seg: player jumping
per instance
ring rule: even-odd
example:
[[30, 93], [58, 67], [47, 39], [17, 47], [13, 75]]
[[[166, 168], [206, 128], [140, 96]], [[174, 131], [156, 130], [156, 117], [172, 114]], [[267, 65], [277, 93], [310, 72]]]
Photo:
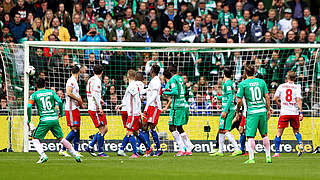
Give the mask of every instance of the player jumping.
[[280, 117], [278, 123], [278, 127], [277, 134], [274, 141], [275, 143], [275, 153], [273, 157], [279, 157], [279, 148], [281, 141], [281, 137], [285, 128], [287, 128], [290, 121], [290, 125], [293, 129], [293, 132], [295, 135], [298, 142], [299, 146], [298, 156], [301, 156], [303, 152], [303, 148], [302, 137], [299, 131], [300, 123], [303, 119], [302, 105], [301, 94], [301, 86], [294, 84], [294, 82], [296, 79], [296, 73], [293, 71], [289, 71], [287, 74], [287, 82], [280, 85], [277, 89], [273, 99], [280, 108], [281, 106]]
[[[254, 77], [255, 72], [255, 68], [253, 65], [249, 65], [245, 68], [245, 72], [248, 78], [240, 83], [239, 84], [237, 96], [237, 105], [236, 112], [237, 120], [239, 117], [239, 112], [242, 105], [242, 99], [244, 96], [247, 106], [246, 129], [246, 135], [248, 139], [249, 149], [248, 147], [249, 153], [249, 159], [244, 163], [255, 163], [254, 154], [255, 146], [255, 142], [254, 138], [256, 135], [257, 128], [258, 129], [263, 139], [263, 144], [265, 149], [266, 157], [266, 163], [273, 163], [270, 154], [270, 142], [267, 134], [268, 132], [268, 120], [271, 114], [270, 109], [270, 101], [269, 92], [266, 84], [264, 80]], [[263, 96], [266, 100], [264, 102]]]
[[93, 69], [94, 75], [94, 76], [89, 79], [87, 85], [86, 90], [88, 102], [88, 112], [96, 128], [98, 128], [99, 132], [95, 134], [95, 135], [89, 145], [86, 149], [92, 156], [97, 156], [93, 148], [96, 143], [98, 144], [98, 156], [101, 157], [109, 157], [103, 152], [104, 140], [104, 136], [107, 132], [108, 130], [106, 117], [102, 109], [102, 105], [104, 104], [103, 100], [101, 98], [101, 79], [103, 72], [103, 67], [100, 65], [95, 65]]
[[[37, 84], [38, 90], [32, 94], [27, 107], [27, 111], [28, 119], [27, 123], [29, 127], [31, 121], [32, 109], [32, 104], [36, 103], [37, 108], [40, 119], [39, 123], [35, 129], [32, 134], [32, 141], [34, 146], [36, 150], [40, 156], [40, 158], [37, 163], [43, 163], [48, 161], [48, 157], [44, 152], [41, 144], [39, 139], [43, 139], [50, 130], [54, 136], [64, 145], [75, 158], [76, 162], [81, 162], [81, 159], [70, 143], [70, 142], [65, 139], [61, 128], [59, 122], [58, 118], [63, 116], [63, 105], [62, 101], [55, 92], [51, 90], [45, 89], [46, 84], [45, 79], [39, 78]], [[59, 114], [57, 114], [54, 107], [56, 101], [59, 105]]]
[[[71, 143], [73, 140], [74, 148], [78, 153], [78, 151], [80, 138], [80, 113], [79, 108], [82, 104], [82, 100], [80, 95], [79, 94], [79, 90], [78, 81], [77, 83], [80, 73], [80, 69], [78, 66], [74, 66], [71, 70], [72, 75], [68, 80], [66, 84], [66, 95], [65, 112], [67, 123], [71, 130], [69, 134], [67, 135], [66, 140], [67, 140]], [[61, 151], [60, 149], [59, 155], [70, 157], [70, 155], [66, 152], [66, 148], [64, 146]], [[81, 156], [80, 154], [79, 152], [79, 156]]]
[[177, 70], [175, 66], [170, 66], [164, 73], [167, 82], [166, 87], [163, 92], [163, 94], [171, 96], [171, 105], [169, 121], [169, 129], [173, 136], [179, 147], [179, 150], [176, 156], [185, 156], [183, 155], [191, 156], [193, 150], [195, 146], [191, 142], [184, 130], [182, 126], [187, 124], [189, 115], [189, 110], [187, 102], [185, 98], [185, 87], [183, 78], [177, 74]]
[[[147, 95], [147, 102], [144, 111], [143, 116], [144, 114], [143, 121], [143, 131], [149, 134], [147, 131], [148, 131], [148, 127], [150, 127], [150, 133], [151, 133], [157, 149], [156, 156], [159, 156], [163, 154], [163, 152], [160, 147], [160, 143], [158, 135], [155, 129], [156, 125], [158, 124], [158, 120], [161, 113], [162, 107], [160, 98], [161, 92], [161, 81], [158, 75], [160, 71], [160, 66], [158, 65], [153, 65], [150, 70], [150, 74], [152, 78], [148, 86]], [[149, 138], [149, 136], [145, 136], [145, 138]], [[148, 141], [148, 139], [145, 140]]]
[[125, 93], [123, 103], [125, 104], [115, 107], [118, 109], [122, 108], [120, 107], [125, 107], [127, 111], [128, 117], [127, 115], [126, 125], [125, 125], [127, 129], [126, 135], [123, 140], [121, 147], [117, 154], [120, 156], [126, 156], [124, 152], [124, 149], [129, 141], [130, 141], [131, 144], [133, 149], [133, 154], [129, 157], [132, 158], [138, 158], [139, 156], [137, 152], [136, 141], [134, 135], [145, 145], [147, 150], [146, 152], [146, 156], [149, 156], [152, 151], [152, 147], [151, 149], [146, 143], [144, 136], [140, 133], [139, 132], [139, 124], [141, 109], [141, 100], [140, 95], [141, 97], [140, 89], [137, 82], [135, 80], [136, 75], [136, 71], [132, 70], [128, 70], [127, 76], [129, 83]]
[[224, 84], [222, 90], [222, 97], [217, 98], [222, 100], [222, 106], [223, 110], [221, 114], [219, 125], [219, 151], [211, 155], [216, 156], [224, 156], [223, 152], [223, 148], [225, 139], [225, 136], [231, 142], [235, 149], [231, 156], [235, 156], [243, 154], [242, 153], [242, 152], [239, 148], [237, 143], [234, 138], [234, 137], [230, 132], [235, 113], [234, 106], [234, 95], [235, 93], [232, 80], [230, 79], [232, 75], [232, 70], [229, 68], [224, 68], [223, 74], [224, 76]]

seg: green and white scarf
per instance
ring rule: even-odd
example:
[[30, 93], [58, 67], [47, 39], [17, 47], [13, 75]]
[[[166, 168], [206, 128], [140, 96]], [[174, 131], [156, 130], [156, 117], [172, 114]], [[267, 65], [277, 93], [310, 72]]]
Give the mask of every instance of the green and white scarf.
[[304, 17], [305, 23], [306, 21], [306, 26], [309, 26], [310, 25], [310, 21], [311, 15], [307, 16], [309, 17]]
[[[199, 54], [197, 53], [193, 54], [195, 53], [191, 53], [192, 58], [194, 63], [199, 59]], [[198, 64], [199, 63], [195, 64], [195, 74], [193, 75], [197, 76], [200, 76], [198, 65]]]

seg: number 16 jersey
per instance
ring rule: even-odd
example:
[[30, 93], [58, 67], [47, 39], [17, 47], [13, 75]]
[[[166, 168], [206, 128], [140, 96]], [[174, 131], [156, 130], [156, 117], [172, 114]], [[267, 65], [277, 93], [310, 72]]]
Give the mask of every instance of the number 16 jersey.
[[276, 97], [280, 97], [281, 103], [281, 108], [280, 115], [299, 115], [299, 111], [298, 106], [296, 99], [299, 98], [301, 98], [301, 86], [296, 84], [287, 82], [287, 83], [282, 84], [278, 87], [274, 96]]

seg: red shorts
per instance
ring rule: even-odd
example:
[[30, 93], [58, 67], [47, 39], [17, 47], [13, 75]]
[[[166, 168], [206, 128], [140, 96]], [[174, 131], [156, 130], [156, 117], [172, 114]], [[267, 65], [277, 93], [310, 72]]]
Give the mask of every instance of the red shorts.
[[153, 106], [149, 106], [147, 110], [147, 118], [143, 118], [143, 122], [145, 123], [149, 122], [147, 123], [151, 123], [155, 125], [159, 124], [158, 123], [158, 120], [161, 113], [161, 111], [157, 108]]
[[127, 111], [121, 111], [121, 116], [124, 128], [126, 128], [126, 122], [128, 118], [128, 114]]
[[246, 128], [245, 127], [246, 121], [246, 117], [244, 116], [243, 115], [240, 123], [240, 127]]
[[96, 128], [99, 128], [97, 127], [107, 125], [107, 122], [106, 117], [104, 113], [102, 115], [98, 113], [100, 112], [96, 111], [91, 111], [89, 110], [88, 112]]
[[75, 126], [80, 127], [80, 111], [77, 109], [75, 109], [71, 111], [67, 110], [65, 110], [65, 113], [67, 121], [67, 125], [70, 127], [71, 127]]
[[280, 116], [280, 117], [278, 121], [278, 128], [284, 128], [288, 127], [290, 121], [290, 126], [295, 129], [299, 129], [300, 126], [299, 115], [284, 115]]
[[140, 116], [128, 116], [126, 123], [126, 126], [127, 130], [133, 132], [138, 130], [139, 128], [139, 124]]

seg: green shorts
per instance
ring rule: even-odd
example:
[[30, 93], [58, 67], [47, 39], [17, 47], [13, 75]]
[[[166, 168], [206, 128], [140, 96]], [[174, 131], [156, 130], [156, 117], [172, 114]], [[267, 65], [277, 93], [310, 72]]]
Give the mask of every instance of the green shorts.
[[219, 126], [219, 130], [229, 130], [230, 132], [232, 125], [232, 121], [234, 117], [235, 113], [235, 112], [236, 111], [233, 110], [229, 111], [224, 119], [220, 117]]
[[246, 136], [249, 137], [255, 137], [256, 135], [257, 129], [259, 129], [260, 134], [263, 135], [267, 134], [268, 132], [268, 128], [267, 113], [265, 112], [260, 112], [262, 113], [248, 114], [247, 113], [246, 122]]
[[58, 120], [54, 120], [50, 121], [40, 121], [33, 133], [32, 136], [33, 138], [38, 139], [44, 139], [44, 138], [47, 134], [49, 130], [51, 131], [54, 136], [58, 139], [63, 137], [64, 136]]
[[186, 125], [188, 122], [189, 113], [189, 109], [187, 108], [182, 108], [180, 109], [170, 110], [169, 119], [168, 125], [169, 123], [169, 125], [173, 125], [177, 126]]

